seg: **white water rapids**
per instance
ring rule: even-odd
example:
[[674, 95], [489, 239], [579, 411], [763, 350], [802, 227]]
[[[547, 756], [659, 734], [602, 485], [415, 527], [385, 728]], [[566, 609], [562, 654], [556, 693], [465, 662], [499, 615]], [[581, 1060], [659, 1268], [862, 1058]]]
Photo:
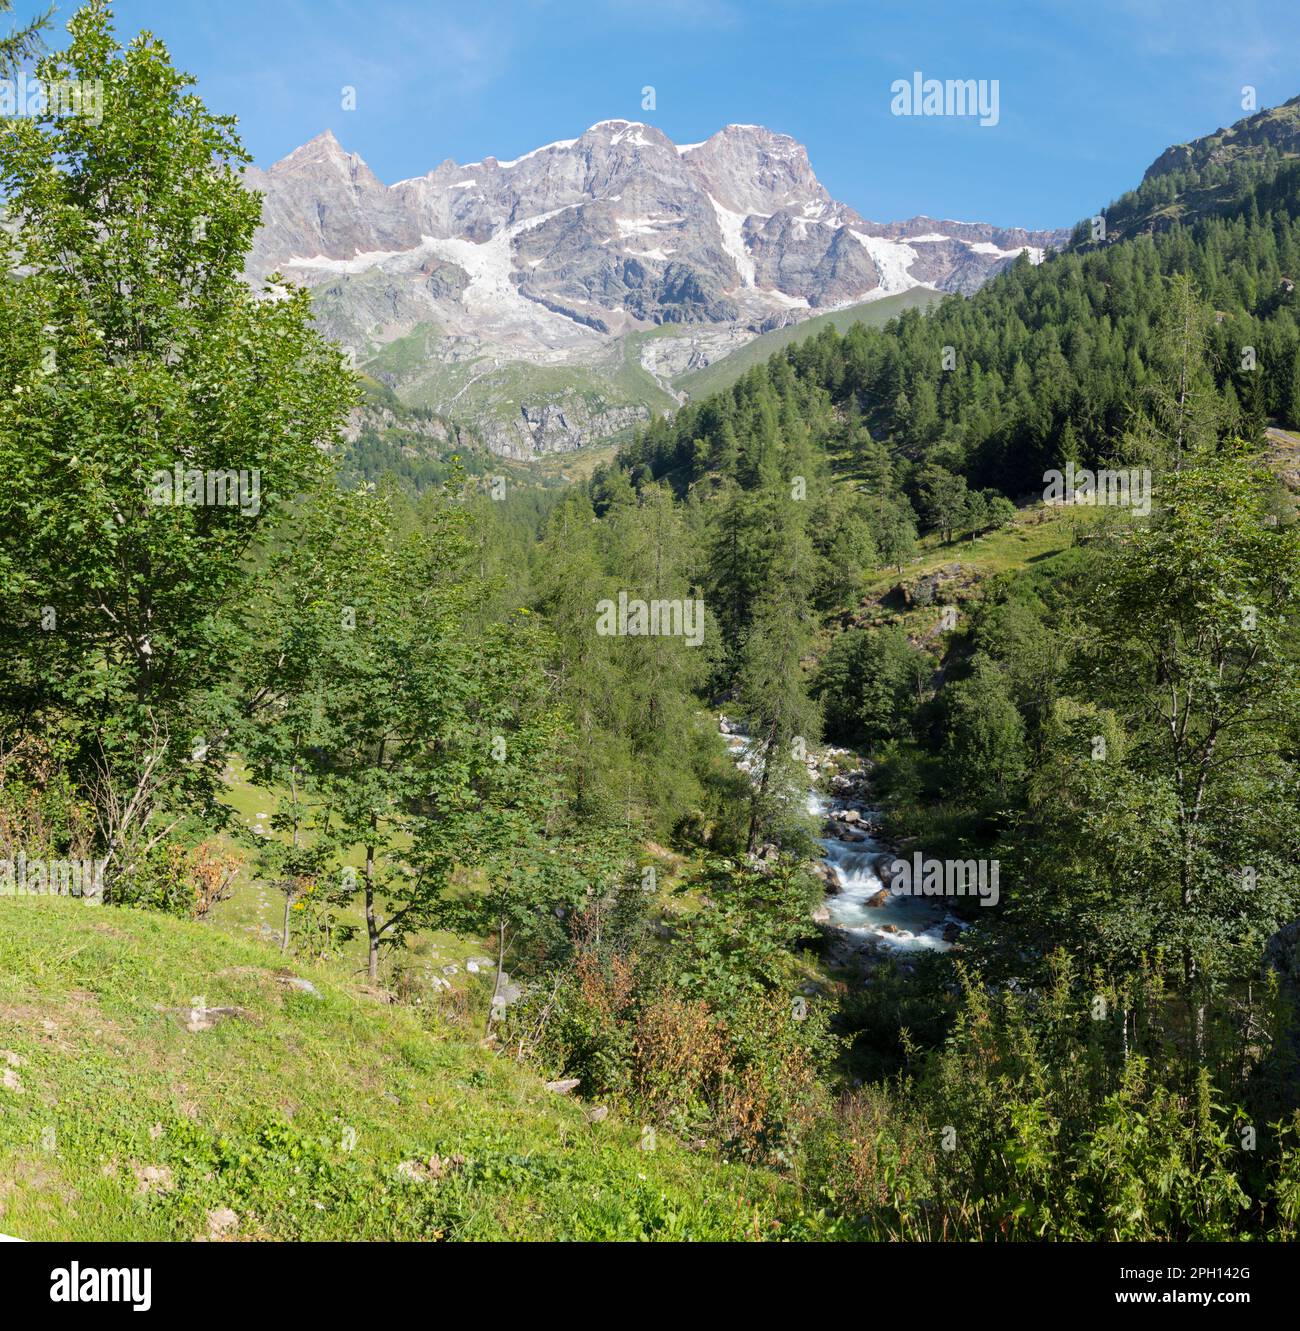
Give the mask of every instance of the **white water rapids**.
[[[892, 894], [877, 869], [877, 864], [890, 856], [891, 851], [870, 833], [876, 811], [852, 799], [826, 795], [810, 783], [807, 810], [823, 825], [817, 842], [823, 849], [822, 863], [829, 868], [840, 890], [828, 893], [823, 900], [831, 921], [849, 940], [887, 952], [947, 951], [953, 945], [944, 939], [945, 926], [960, 923], [932, 898]], [[740, 770], [750, 773], [749, 738], [733, 729], [722, 734]], [[828, 821], [831, 813], [855, 808], [863, 820], [855, 824]], [[832, 830], [854, 836], [862, 836], [861, 841], [831, 834]]]

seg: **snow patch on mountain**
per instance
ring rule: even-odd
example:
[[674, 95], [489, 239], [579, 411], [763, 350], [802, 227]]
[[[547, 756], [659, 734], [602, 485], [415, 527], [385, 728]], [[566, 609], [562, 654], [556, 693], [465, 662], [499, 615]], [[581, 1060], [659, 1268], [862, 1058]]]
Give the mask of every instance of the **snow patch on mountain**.
[[755, 264], [745, 245], [743, 230], [746, 219], [745, 215], [726, 209], [710, 194], [708, 198], [718, 221], [724, 251], [732, 261], [739, 274], [742, 287], [752, 288], [756, 285], [755, 274]]
[[875, 299], [895, 294], [919, 285], [926, 285], [914, 279], [909, 270], [919, 257], [909, 244], [880, 237], [874, 237], [852, 229], [851, 234], [862, 244], [870, 256], [880, 276], [880, 285], [866, 299]]
[[615, 224], [619, 235], [624, 238], [641, 235], [662, 235], [664, 228], [675, 225], [677, 218], [632, 217], [634, 218], [615, 218]]
[[498, 167], [505, 169], [513, 168], [524, 162], [547, 152], [572, 148], [577, 141], [576, 139], [567, 139], [553, 142], [523, 154], [518, 158], [505, 161], [498, 161]]
[[411, 251], [375, 251], [359, 252], [352, 257], [345, 259], [319, 255], [308, 257], [293, 255], [286, 260], [284, 266], [340, 274], [358, 274], [379, 266], [389, 260]]
[[982, 254], [1004, 259], [1017, 257], [1023, 252], [1027, 252], [1030, 264], [1037, 264], [1042, 263], [1045, 251], [1039, 247], [1027, 246], [1011, 249], [1002, 249], [992, 242], [966, 242], [968, 248], [974, 253]]
[[464, 307], [472, 315], [482, 315], [494, 321], [513, 318], [538, 323], [542, 317], [570, 322], [523, 297], [513, 279], [513, 243], [516, 237], [569, 210], [565, 208], [557, 208], [500, 228], [489, 240], [479, 243], [467, 239], [422, 237], [421, 249], [462, 268], [469, 277], [469, 284], [463, 294]]

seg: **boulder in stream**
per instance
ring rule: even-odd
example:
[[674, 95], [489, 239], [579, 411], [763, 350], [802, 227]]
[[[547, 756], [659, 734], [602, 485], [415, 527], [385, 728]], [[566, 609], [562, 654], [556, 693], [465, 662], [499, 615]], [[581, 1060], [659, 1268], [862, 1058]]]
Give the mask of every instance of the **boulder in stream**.
[[822, 882], [825, 892], [829, 895], [837, 895], [841, 890], [839, 881], [833, 869], [824, 861], [819, 860], [813, 862], [812, 873]]

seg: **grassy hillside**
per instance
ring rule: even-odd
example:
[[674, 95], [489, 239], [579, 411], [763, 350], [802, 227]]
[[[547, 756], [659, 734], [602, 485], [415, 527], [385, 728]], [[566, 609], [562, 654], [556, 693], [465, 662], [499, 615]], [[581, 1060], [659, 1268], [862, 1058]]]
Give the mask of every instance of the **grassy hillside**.
[[765, 362], [784, 347], [801, 342], [832, 326], [842, 333], [856, 323], [879, 328], [908, 309], [929, 307], [941, 299], [945, 293], [918, 287], [898, 294], [832, 311], [761, 335], [725, 357], [702, 369], [679, 377], [674, 385], [695, 400], [731, 386], [750, 369]]
[[549, 404], [561, 408], [579, 428], [591, 433], [592, 441], [626, 431], [632, 423], [677, 407], [673, 395], [639, 363], [639, 347], [649, 337], [671, 334], [674, 326], [637, 333], [609, 345], [601, 359], [589, 364], [541, 364], [484, 354], [470, 359], [442, 359], [437, 353], [438, 333], [434, 325], [421, 325], [407, 335], [383, 346], [366, 363], [367, 373], [395, 386], [404, 403], [427, 408], [465, 424], [491, 441], [521, 442], [513, 428], [524, 403], [537, 412]]
[[654, 1142], [613, 1114], [593, 1123], [591, 1107], [547, 1091], [535, 1076], [420, 1009], [387, 1005], [311, 969], [283, 970], [279, 953], [204, 925], [60, 899], [0, 900], [0, 1231], [28, 1239], [723, 1239], [781, 1237], [807, 1233], [774, 1177], [695, 1155], [661, 1133]]
[[591, 364], [547, 365], [482, 356], [459, 361], [438, 358], [439, 331], [430, 323], [378, 349], [366, 362], [366, 375], [372, 382], [396, 385], [388, 394], [406, 404], [426, 408], [468, 427], [492, 442], [521, 443], [514, 430], [522, 402], [537, 410], [549, 404], [561, 408], [593, 444], [619, 442], [638, 424], [677, 409], [679, 392], [696, 399], [729, 386], [754, 366], [766, 362], [774, 353], [832, 326], [843, 331], [858, 322], [878, 328], [909, 308], [928, 308], [944, 294], [920, 287], [897, 295], [836, 310], [760, 336], [705, 368], [669, 379], [656, 377], [640, 361], [646, 341], [683, 336], [683, 325], [667, 324], [631, 333], [611, 344], [603, 358]]

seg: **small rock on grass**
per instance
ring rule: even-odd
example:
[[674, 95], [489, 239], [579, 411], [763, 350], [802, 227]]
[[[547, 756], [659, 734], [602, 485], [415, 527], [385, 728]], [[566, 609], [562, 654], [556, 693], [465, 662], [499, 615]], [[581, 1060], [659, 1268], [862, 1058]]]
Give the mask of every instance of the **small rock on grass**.
[[304, 978], [295, 976], [280, 976], [279, 980], [281, 984], [301, 991], [307, 994], [322, 1002], [324, 997], [312, 982]]
[[239, 1223], [239, 1217], [232, 1209], [223, 1207], [211, 1210], [207, 1213], [207, 1232], [209, 1239], [218, 1240], [231, 1237], [238, 1231]]
[[210, 1030], [222, 1022], [232, 1018], [251, 1019], [252, 1013], [242, 1007], [234, 1006], [166, 1009], [182, 1023], [187, 1031], [194, 1033]]
[[174, 1177], [171, 1169], [167, 1166], [155, 1165], [132, 1166], [132, 1171], [137, 1181], [138, 1191], [143, 1194], [170, 1192], [174, 1186]]
[[442, 1157], [434, 1153], [426, 1160], [403, 1160], [397, 1167], [396, 1172], [399, 1177], [420, 1183], [435, 1183], [464, 1166], [466, 1158], [459, 1154]]

